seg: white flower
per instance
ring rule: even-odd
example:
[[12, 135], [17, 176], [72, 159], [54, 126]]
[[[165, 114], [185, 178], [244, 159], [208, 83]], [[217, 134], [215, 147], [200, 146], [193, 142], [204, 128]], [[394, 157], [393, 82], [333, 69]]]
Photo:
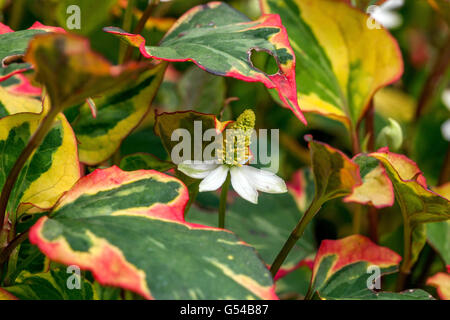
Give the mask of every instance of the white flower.
[[450, 119], [448, 119], [442, 124], [441, 128], [441, 132], [443, 136], [446, 141], [450, 141]]
[[394, 10], [399, 8], [404, 5], [404, 0], [389, 0], [378, 6], [374, 5], [369, 7], [367, 11], [371, 16], [375, 20], [386, 28], [390, 29], [398, 27], [403, 23], [401, 15], [393, 11]]
[[283, 193], [288, 191], [285, 182], [280, 177], [269, 171], [260, 169], [247, 165], [238, 165], [232, 166], [225, 164], [218, 164], [215, 162], [192, 162], [188, 161], [178, 165], [178, 170], [191, 177], [198, 179], [203, 179], [198, 187], [200, 192], [217, 190], [225, 181], [229, 171], [231, 176], [231, 183], [235, 191], [243, 198], [250, 202], [257, 204], [258, 195], [258, 191], [269, 193]]

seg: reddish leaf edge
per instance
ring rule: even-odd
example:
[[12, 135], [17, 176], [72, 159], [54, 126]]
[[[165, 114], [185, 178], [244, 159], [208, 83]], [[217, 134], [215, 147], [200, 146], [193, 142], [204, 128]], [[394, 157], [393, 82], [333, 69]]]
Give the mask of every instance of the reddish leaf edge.
[[[61, 27], [47, 26], [37, 21], [32, 25], [32, 26], [25, 30], [43, 30], [48, 32], [65, 33], [67, 32], [62, 28]], [[12, 72], [6, 75], [2, 76], [0, 76], [0, 82], [4, 81], [15, 75], [17, 75], [28, 71], [34, 69], [31, 67], [27, 67], [29, 68], [24, 68], [15, 70]], [[11, 33], [16, 31], [13, 30], [8, 26], [0, 22], [0, 35], [7, 33]]]
[[[95, 239], [96, 245], [95, 252], [87, 253], [84, 258], [71, 250], [69, 244], [63, 239], [58, 239], [54, 241], [47, 241], [41, 234], [44, 223], [50, 218], [45, 216], [40, 218], [30, 229], [29, 239], [31, 243], [35, 245], [51, 260], [67, 265], [76, 264], [83, 270], [91, 271], [94, 277], [100, 284], [120, 287], [137, 293], [150, 300], [154, 299], [145, 280], [146, 274], [125, 260], [122, 252], [102, 239]], [[82, 194], [86, 187], [91, 186], [100, 190], [102, 185], [112, 186], [111, 184], [121, 185], [125, 181], [115, 178], [107, 179], [105, 175], [117, 176], [131, 175], [131, 180], [125, 180], [131, 182], [133, 178], [137, 178], [143, 175], [153, 175], [168, 180], [177, 180], [183, 187], [177, 199], [177, 203], [174, 208], [163, 206], [154, 205], [146, 212], [132, 212], [150, 219], [158, 219], [181, 224], [192, 230], [197, 229], [207, 229], [213, 231], [222, 231], [232, 233], [228, 230], [190, 223], [184, 221], [184, 211], [189, 199], [188, 190], [182, 181], [171, 176], [154, 170], [141, 170], [126, 172], [115, 166], [105, 169], [97, 169], [90, 174], [81, 178], [72, 189], [61, 196], [54, 208], [58, 207], [64, 201], [73, 199]], [[255, 283], [251, 279], [243, 278], [237, 275], [235, 280], [242, 280], [241, 285], [265, 299], [270, 300], [278, 300], [274, 284], [270, 287], [262, 287]], [[240, 239], [237, 243], [250, 247], [252, 247]], [[93, 184], [88, 180], [92, 179], [99, 183]], [[170, 210], [170, 217], [165, 217]]]
[[[146, 41], [144, 37], [138, 34], [133, 34], [125, 31], [117, 27], [106, 27], [102, 29], [108, 33], [124, 37], [129, 44], [137, 47], [142, 55], [147, 58], [152, 58], [172, 62], [192, 62], [203, 70], [216, 75], [230, 77], [249, 82], [261, 82], [269, 89], [277, 89], [280, 99], [284, 102], [284, 107], [289, 108], [304, 125], [307, 125], [307, 121], [302, 112], [298, 104], [297, 87], [295, 76], [295, 69], [296, 63], [294, 53], [292, 56], [292, 64], [289, 69], [283, 70], [284, 74], [280, 72], [272, 75], [264, 74], [259, 74], [255, 77], [249, 77], [234, 71], [229, 71], [224, 74], [218, 73], [203, 66], [199, 62], [192, 58], [178, 59], [165, 59], [152, 55], [145, 47]], [[286, 29], [282, 24], [280, 16], [276, 14], [263, 14], [259, 19], [240, 24], [258, 24], [248, 29], [257, 29], [263, 27], [275, 27], [280, 29], [280, 32], [272, 36], [276, 43], [280, 43], [292, 52], [294, 52], [289, 41]], [[184, 20], [184, 18], [192, 15], [198, 11], [204, 9], [205, 4], [191, 8], [179, 20]], [[212, 7], [222, 4], [222, 2], [213, 1], [206, 4], [207, 6]], [[175, 23], [166, 34], [170, 34], [179, 24]], [[249, 58], [250, 65], [256, 70], [262, 72], [261, 70], [254, 68]], [[250, 56], [251, 51], [258, 48], [252, 48], [248, 51]]]
[[372, 263], [380, 267], [391, 267], [399, 264], [402, 259], [401, 256], [389, 248], [377, 245], [368, 238], [359, 234], [355, 234], [338, 240], [323, 240], [320, 246], [314, 261], [314, 265], [312, 279], [314, 279], [317, 273], [321, 260], [325, 257], [331, 255], [336, 255], [337, 259], [334, 261], [329, 273], [331, 274], [350, 264], [362, 261]]

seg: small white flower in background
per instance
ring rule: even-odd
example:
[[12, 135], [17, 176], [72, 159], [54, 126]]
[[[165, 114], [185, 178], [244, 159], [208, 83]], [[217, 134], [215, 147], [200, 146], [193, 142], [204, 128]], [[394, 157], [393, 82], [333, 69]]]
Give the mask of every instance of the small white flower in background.
[[[449, 119], [443, 123], [441, 127], [441, 131], [443, 136], [446, 141], [450, 141], [450, 119]], [[450, 89], [445, 89], [442, 95], [442, 100], [447, 109], [450, 111]]]
[[393, 11], [400, 8], [404, 5], [404, 0], [389, 0], [378, 6], [378, 5], [368, 6], [367, 11], [374, 20], [386, 28], [391, 29], [398, 27], [402, 24], [403, 20], [400, 14]]
[[450, 141], [450, 119], [448, 119], [442, 124], [441, 128], [441, 132], [443, 136], [446, 141]]
[[[258, 191], [269, 193], [284, 193], [288, 191], [284, 180], [273, 173], [269, 171], [256, 168], [246, 164], [249, 159], [248, 153], [241, 159], [232, 158], [231, 162], [222, 151], [222, 164], [215, 160], [202, 162], [196, 161], [185, 161], [178, 165], [178, 170], [193, 178], [202, 179], [199, 188], [199, 192], [214, 191], [223, 185], [230, 173], [232, 188], [243, 198], [250, 202], [257, 204], [258, 196]], [[252, 110], [246, 110], [241, 114], [233, 125], [235, 129], [243, 130], [245, 132], [253, 129], [255, 122], [255, 116]], [[249, 136], [244, 136], [244, 148], [248, 148], [249, 144]]]

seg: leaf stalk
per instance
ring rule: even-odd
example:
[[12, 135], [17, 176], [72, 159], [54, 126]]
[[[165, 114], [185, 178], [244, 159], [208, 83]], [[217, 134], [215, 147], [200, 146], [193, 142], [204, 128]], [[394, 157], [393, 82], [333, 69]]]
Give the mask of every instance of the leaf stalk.
[[55, 118], [60, 110], [57, 108], [51, 108], [48, 114], [46, 115], [36, 131], [34, 133], [26, 146], [22, 151], [8, 175], [0, 195], [0, 230], [4, 229], [3, 228], [6, 212], [9, 198], [11, 194], [13, 188], [18, 177], [25, 164], [37, 147], [41, 144], [45, 137], [52, 127]]
[[278, 254], [271, 266], [270, 271], [273, 277], [275, 277], [278, 271], [292, 249], [296, 243], [302, 236], [306, 228], [310, 222], [316, 214], [320, 209], [324, 201], [319, 201], [313, 200], [313, 201], [296, 226], [285, 243], [281, 250]]

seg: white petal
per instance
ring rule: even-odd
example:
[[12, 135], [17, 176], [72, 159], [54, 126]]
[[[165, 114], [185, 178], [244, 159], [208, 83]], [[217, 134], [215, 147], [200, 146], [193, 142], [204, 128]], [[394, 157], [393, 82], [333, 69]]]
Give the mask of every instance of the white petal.
[[257, 191], [250, 182], [244, 174], [242, 169], [244, 166], [240, 167], [233, 167], [230, 169], [231, 177], [231, 182], [234, 190], [243, 198], [252, 203], [257, 204], [258, 195]]
[[284, 180], [279, 177], [272, 172], [266, 170], [262, 170], [254, 167], [248, 166], [243, 166], [242, 169], [243, 173], [247, 178], [253, 186], [255, 188], [260, 191], [268, 193], [282, 193], [287, 192], [287, 188]]
[[216, 190], [225, 182], [229, 168], [225, 165], [221, 165], [212, 171], [206, 178], [202, 180], [199, 186], [199, 191], [201, 192], [208, 191], [212, 191]]
[[441, 129], [442, 134], [445, 140], [450, 141], [450, 119], [449, 119], [442, 124]]
[[178, 170], [179, 170], [188, 176], [197, 179], [202, 179], [208, 176], [211, 172], [212, 171], [218, 167], [219, 165], [213, 162], [195, 162], [187, 161], [178, 165]]
[[398, 14], [393, 12], [385, 11], [380, 11], [376, 10], [372, 15], [372, 16], [375, 20], [386, 28], [391, 29], [391, 28], [395, 28], [401, 25], [403, 21], [401, 15]]
[[382, 8], [384, 10], [391, 10], [399, 8], [403, 6], [404, 4], [404, 0], [389, 0], [385, 2], [379, 7]]

